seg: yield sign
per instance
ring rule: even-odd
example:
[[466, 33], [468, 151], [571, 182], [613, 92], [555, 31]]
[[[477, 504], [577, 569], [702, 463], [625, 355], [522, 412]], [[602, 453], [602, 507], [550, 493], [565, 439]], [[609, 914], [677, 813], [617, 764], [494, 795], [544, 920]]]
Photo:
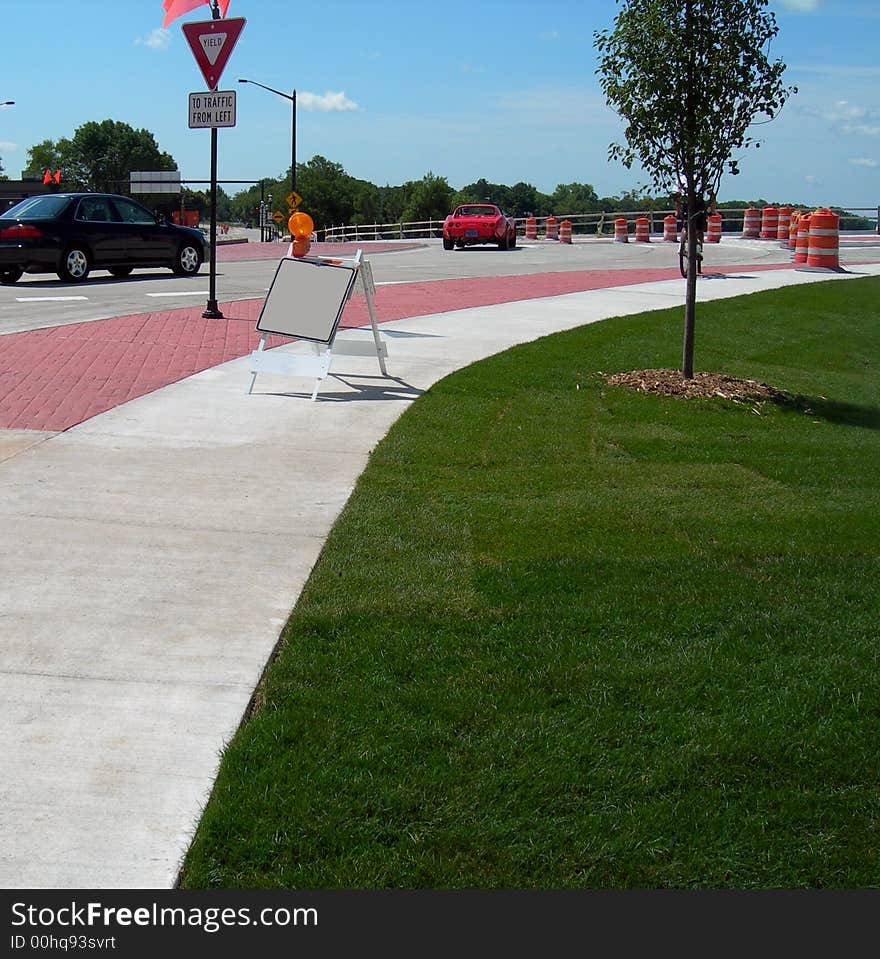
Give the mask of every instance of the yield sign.
[[246, 22], [245, 18], [228, 18], [208, 21], [182, 24], [182, 30], [193, 52], [198, 65], [210, 90], [215, 90], [234, 46]]

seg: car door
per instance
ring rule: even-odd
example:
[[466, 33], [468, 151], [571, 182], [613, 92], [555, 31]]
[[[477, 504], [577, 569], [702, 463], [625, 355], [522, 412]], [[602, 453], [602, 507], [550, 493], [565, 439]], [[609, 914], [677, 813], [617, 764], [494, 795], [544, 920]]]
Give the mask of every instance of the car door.
[[78, 237], [88, 245], [92, 252], [93, 266], [98, 267], [117, 265], [124, 260], [126, 253], [126, 244], [123, 227], [116, 212], [106, 195], [84, 196], [79, 202], [74, 215], [75, 231]]
[[125, 228], [126, 244], [126, 257], [129, 265], [136, 266], [167, 265], [172, 261], [175, 251], [174, 239], [167, 227], [158, 223], [154, 214], [138, 203], [127, 198], [115, 197], [112, 201]]

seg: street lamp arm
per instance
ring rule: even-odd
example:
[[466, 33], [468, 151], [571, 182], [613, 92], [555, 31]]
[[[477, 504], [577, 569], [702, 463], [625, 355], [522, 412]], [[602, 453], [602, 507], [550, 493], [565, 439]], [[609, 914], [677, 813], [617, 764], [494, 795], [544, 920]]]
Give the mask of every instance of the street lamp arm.
[[295, 89], [290, 95], [263, 84], [249, 79], [239, 78], [238, 83], [250, 83], [284, 98], [291, 102], [292, 106], [292, 124], [291, 147], [291, 185], [292, 193], [296, 195], [296, 124], [297, 102], [297, 94]]
[[288, 94], [252, 80], [239, 78], [238, 83], [249, 83], [267, 90], [285, 98], [290, 101], [294, 101], [295, 95]]

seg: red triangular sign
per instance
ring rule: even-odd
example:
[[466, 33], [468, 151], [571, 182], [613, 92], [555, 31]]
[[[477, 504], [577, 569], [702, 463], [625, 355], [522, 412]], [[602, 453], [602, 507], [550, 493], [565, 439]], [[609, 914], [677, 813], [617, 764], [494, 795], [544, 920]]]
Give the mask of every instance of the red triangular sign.
[[246, 18], [228, 18], [200, 22], [183, 24], [182, 29], [195, 57], [197, 63], [210, 90], [215, 90], [219, 82], [221, 75], [238, 38], [246, 22]]

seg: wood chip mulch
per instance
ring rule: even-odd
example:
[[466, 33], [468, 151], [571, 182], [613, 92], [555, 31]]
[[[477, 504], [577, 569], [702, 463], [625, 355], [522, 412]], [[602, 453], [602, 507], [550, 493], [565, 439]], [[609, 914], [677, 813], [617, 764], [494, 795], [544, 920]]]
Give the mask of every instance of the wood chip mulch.
[[767, 401], [782, 402], [786, 398], [782, 392], [762, 382], [738, 378], [724, 374], [703, 372], [696, 372], [692, 379], [684, 379], [680, 371], [664, 369], [645, 369], [606, 375], [605, 380], [609, 385], [626, 387], [635, 390], [663, 396], [690, 398], [708, 398], [717, 397], [743, 402]]

